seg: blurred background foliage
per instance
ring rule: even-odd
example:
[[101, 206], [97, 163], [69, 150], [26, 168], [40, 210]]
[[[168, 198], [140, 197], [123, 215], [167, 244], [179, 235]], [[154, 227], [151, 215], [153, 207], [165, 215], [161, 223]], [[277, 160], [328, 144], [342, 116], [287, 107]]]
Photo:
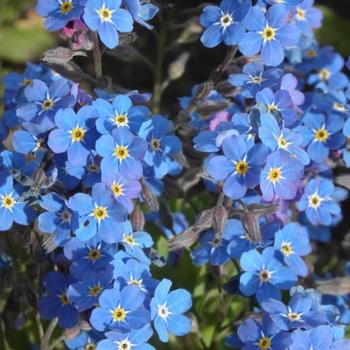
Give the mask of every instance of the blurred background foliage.
[[[199, 42], [185, 39], [186, 23], [182, 23], [183, 9], [202, 5], [203, 1], [193, 0], [176, 0], [172, 1], [162, 1], [167, 10], [155, 21], [156, 31], [164, 36], [163, 44], [157, 44], [157, 36], [137, 26], [136, 32], [140, 38], [136, 43], [136, 52], [117, 51], [109, 54], [105, 59], [104, 65], [105, 73], [110, 75], [119, 84], [128, 88], [153, 91], [158, 79], [165, 85], [162, 109], [165, 113], [176, 113], [178, 106], [177, 97], [189, 94], [191, 86], [206, 79], [210, 71], [222, 61], [225, 52], [207, 50], [201, 46]], [[35, 0], [0, 0], [0, 78], [10, 71], [23, 71], [26, 61], [37, 62], [44, 51], [60, 44], [60, 39], [57, 33], [49, 33], [43, 27], [43, 20], [36, 15], [34, 10]], [[201, 321], [201, 327], [204, 342], [207, 346], [218, 331], [217, 326], [219, 322], [217, 311], [222, 303], [229, 304], [229, 300], [220, 300], [217, 287], [207, 292], [207, 283], [214, 284], [216, 271], [207, 271], [206, 267], [194, 268], [187, 253], [177, 268], [169, 267], [155, 271], [159, 278], [168, 276], [175, 281], [176, 286], [189, 289], [193, 294], [195, 299], [194, 312]], [[318, 31], [317, 36], [322, 45], [333, 45], [335, 49], [346, 57], [350, 55], [350, 48], [348, 39], [350, 27], [350, 11], [349, 0], [318, 0], [318, 4], [325, 14], [324, 27]], [[2, 343], [2, 325], [0, 321], [0, 349], [32, 349], [32, 344], [38, 342], [34, 315], [27, 315], [22, 324], [20, 319], [17, 325], [20, 329], [7, 332], [7, 344]], [[208, 208], [210, 198], [198, 197], [187, 200], [173, 200], [169, 205], [171, 211], [183, 211], [190, 222], [198, 210]], [[235, 297], [228, 313], [228, 319], [235, 319], [249, 306], [247, 300]], [[198, 340], [198, 336], [194, 335], [172, 343], [166, 348], [171, 350], [197, 348], [195, 344]], [[166, 254], [167, 242], [157, 227], [148, 228], [158, 238], [157, 247], [161, 254]], [[152, 66], [153, 62], [163, 66], [162, 74], [163, 78], [155, 76]], [[80, 62], [87, 71], [92, 71], [89, 60]], [[159, 57], [159, 50], [163, 51], [163, 57]], [[198, 26], [193, 29], [198, 36]], [[192, 12], [194, 16], [198, 15], [199, 11]], [[332, 269], [329, 263], [326, 272]], [[228, 326], [224, 321], [221, 326]], [[222, 344], [224, 339], [217, 339]], [[2, 305], [0, 297], [0, 314]], [[2, 88], [0, 81], [0, 96]], [[0, 280], [0, 284], [7, 282]]]

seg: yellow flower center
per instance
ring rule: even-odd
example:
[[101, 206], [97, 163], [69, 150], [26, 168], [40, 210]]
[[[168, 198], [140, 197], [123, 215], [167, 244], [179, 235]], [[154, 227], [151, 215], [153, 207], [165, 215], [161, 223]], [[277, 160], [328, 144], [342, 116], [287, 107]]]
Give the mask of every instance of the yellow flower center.
[[334, 102], [333, 105], [333, 109], [339, 112], [345, 112], [346, 110], [345, 106], [343, 104], [336, 102]]
[[126, 316], [126, 312], [123, 308], [119, 307], [114, 310], [113, 309], [112, 317], [114, 321], [120, 322], [124, 320]]
[[277, 105], [273, 102], [274, 103], [272, 103], [268, 105], [267, 106], [268, 113], [269, 112], [279, 111], [279, 109]]
[[54, 105], [54, 101], [51, 99], [45, 99], [42, 103], [42, 109], [47, 110], [48, 110], [52, 109]]
[[73, 7], [73, 5], [71, 1], [65, 1], [61, 4], [60, 9], [63, 14], [66, 14], [72, 11]]
[[130, 285], [134, 285], [140, 288], [142, 287], [142, 280], [137, 280], [133, 278], [131, 278], [128, 283]]
[[320, 70], [318, 74], [319, 74], [319, 76], [320, 80], [324, 81], [328, 81], [330, 77], [331, 73], [330, 72], [327, 68], [324, 68]]
[[264, 79], [260, 76], [250, 76], [250, 81], [254, 84], [261, 84], [263, 80]]
[[262, 337], [259, 341], [259, 345], [258, 343], [259, 349], [263, 350], [267, 350], [270, 349], [271, 344], [271, 340], [267, 337]]
[[32, 84], [32, 80], [30, 79], [24, 79], [22, 83], [24, 87], [25, 86], [26, 87], [31, 85]]
[[306, 11], [303, 9], [299, 7], [298, 7], [296, 11], [296, 16], [298, 20], [305, 20], [306, 18]]
[[261, 32], [262, 38], [263, 36], [264, 41], [270, 41], [274, 39], [275, 39], [276, 35], [276, 30], [273, 28], [268, 26], [264, 28], [265, 29]]
[[85, 135], [85, 130], [79, 127], [73, 128], [75, 129], [70, 130], [71, 137], [74, 142], [80, 142], [84, 139]]
[[98, 283], [98, 285], [91, 287], [90, 286], [89, 292], [90, 296], [95, 297], [99, 295], [101, 293], [102, 289], [100, 285]]
[[221, 26], [225, 28], [233, 24], [234, 21], [232, 16], [228, 14], [224, 14], [226, 15], [223, 15], [220, 19]]
[[114, 151], [114, 153], [115, 157], [119, 159], [119, 160], [123, 160], [127, 158], [129, 154], [128, 149], [126, 146], [117, 146]]
[[271, 272], [267, 270], [263, 269], [265, 270], [261, 270], [259, 274], [260, 281], [264, 283], [270, 281], [271, 277]]
[[102, 8], [98, 10], [98, 13], [101, 21], [104, 22], [109, 22], [111, 21], [113, 12], [110, 9], [103, 7]]
[[275, 167], [270, 169], [268, 174], [267, 179], [268, 180], [274, 184], [275, 184], [281, 180], [282, 176], [281, 168], [279, 168]]
[[288, 319], [290, 319], [292, 321], [299, 321], [301, 318], [300, 314], [293, 312], [291, 312], [287, 314]]
[[237, 174], [242, 175], [246, 175], [248, 171], [249, 167], [247, 162], [243, 160], [241, 160], [235, 164], [235, 170]]
[[113, 120], [114, 120], [114, 122], [118, 127], [123, 126], [127, 126], [128, 124], [128, 118], [126, 114], [119, 114], [115, 116]]
[[86, 344], [84, 350], [94, 350], [96, 349], [96, 345], [92, 343], [88, 343], [90, 344]]
[[112, 189], [113, 194], [117, 197], [122, 196], [123, 194], [123, 186], [120, 184], [113, 182], [111, 189]]
[[308, 50], [305, 52], [305, 56], [308, 58], [313, 58], [317, 56], [317, 51], [315, 50]]
[[12, 196], [13, 195], [5, 195], [7, 196], [2, 196], [2, 207], [11, 211], [16, 203], [16, 202]]
[[315, 139], [320, 142], [326, 142], [329, 137], [330, 136], [328, 131], [324, 128], [320, 128], [315, 131]]
[[286, 254], [287, 258], [289, 256], [292, 254], [293, 254], [293, 250], [291, 244], [289, 243], [283, 242], [281, 246], [281, 250], [285, 256]]
[[61, 294], [60, 293], [59, 298], [60, 300], [63, 305], [68, 305], [69, 303], [69, 301], [65, 292]]
[[279, 148], [283, 149], [287, 149], [289, 144], [285, 138], [282, 135], [277, 138], [278, 146]]
[[123, 241], [129, 245], [132, 246], [136, 245], [136, 242], [132, 235], [126, 234], [125, 234], [123, 238]]
[[316, 209], [321, 205], [322, 199], [316, 192], [315, 194], [311, 195], [308, 197], [309, 207]]
[[94, 210], [93, 214], [94, 218], [98, 220], [99, 222], [107, 218], [108, 217], [108, 213], [106, 208], [104, 207], [96, 207]]
[[90, 249], [88, 253], [88, 258], [93, 261], [94, 261], [98, 260], [101, 256], [101, 253], [99, 249]]
[[99, 165], [97, 164], [90, 164], [87, 168], [88, 172], [93, 172], [98, 173], [99, 171]]
[[133, 347], [132, 346], [131, 342], [127, 339], [124, 340], [119, 343], [118, 350], [129, 350]]
[[153, 138], [151, 141], [151, 146], [154, 151], [156, 151], [160, 149], [161, 143], [160, 145], [160, 141], [159, 139]]

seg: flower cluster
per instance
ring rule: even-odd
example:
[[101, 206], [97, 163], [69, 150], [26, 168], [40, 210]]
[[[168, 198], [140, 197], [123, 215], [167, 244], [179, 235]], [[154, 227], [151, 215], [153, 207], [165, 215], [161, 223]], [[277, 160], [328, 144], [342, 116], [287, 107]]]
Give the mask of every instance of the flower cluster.
[[[350, 83], [343, 58], [330, 47], [320, 47], [312, 30], [321, 27], [322, 15], [311, 0], [222, 0], [220, 4], [205, 6], [200, 17], [203, 32], [200, 40], [206, 48], [213, 48], [222, 43], [227, 53], [224, 63], [217, 68], [205, 83], [194, 87], [191, 95], [180, 99], [181, 110], [173, 125], [170, 117], [152, 113], [149, 107], [151, 96], [135, 91], [112, 93], [97, 88], [90, 95], [77, 83], [62, 77], [43, 65], [28, 64], [24, 74], [9, 73], [4, 80], [4, 115], [0, 122], [0, 141], [6, 140], [7, 150], [2, 145], [0, 156], [0, 231], [21, 230], [28, 227], [43, 239], [50, 256], [45, 258], [52, 268], [43, 278], [44, 293], [38, 303], [41, 318], [48, 320], [57, 319], [61, 328], [78, 330], [74, 337], [65, 339], [67, 348], [78, 350], [154, 350], [149, 342], [154, 333], [164, 344], [170, 341], [169, 335], [184, 336], [193, 330], [204, 344], [204, 349], [215, 348], [203, 340], [198, 320], [187, 313], [192, 307], [192, 295], [185, 289], [171, 290], [173, 282], [166, 278], [156, 279], [153, 266], [177, 265], [184, 254], [183, 249], [195, 245], [189, 254], [195, 266], [209, 265], [217, 281], [222, 322], [215, 330], [218, 335], [229, 328], [234, 334], [225, 338], [227, 346], [247, 350], [296, 350], [301, 349], [344, 350], [350, 348], [350, 341], [345, 339], [345, 326], [350, 320], [348, 289], [341, 295], [321, 288], [332, 276], [313, 276], [311, 254], [317, 250], [319, 242], [330, 243], [333, 229], [342, 219], [341, 202], [347, 198], [347, 190], [335, 184], [335, 167], [350, 167]], [[38, 0], [37, 13], [45, 18], [47, 30], [60, 30], [67, 38], [75, 34], [73, 52], [82, 49], [87, 41], [94, 46], [94, 55], [101, 55], [98, 39], [109, 49], [117, 47], [124, 33], [132, 33], [134, 21], [151, 30], [149, 22], [159, 10], [147, 0]], [[181, 184], [184, 196], [181, 206], [174, 200], [175, 213], [156, 198], [170, 190], [173, 176], [186, 178]], [[255, 315], [239, 323], [229, 319], [230, 305], [231, 300], [249, 299]], [[170, 253], [166, 258], [159, 255], [152, 228], [165, 233]], [[200, 211], [191, 201], [193, 183], [197, 184], [201, 180]], [[188, 223], [185, 208], [188, 203], [195, 212], [193, 225]], [[206, 282], [202, 281], [193, 295], [204, 297]], [[320, 287], [318, 291], [297, 286], [302, 282]], [[7, 264], [6, 257], [0, 256], [0, 267]], [[188, 117], [187, 125], [180, 125], [179, 119]], [[193, 135], [193, 149], [189, 151], [191, 141], [187, 135]], [[194, 309], [206, 304], [200, 300]], [[205, 269], [198, 274], [205, 279]], [[289, 303], [283, 303], [289, 293]]]

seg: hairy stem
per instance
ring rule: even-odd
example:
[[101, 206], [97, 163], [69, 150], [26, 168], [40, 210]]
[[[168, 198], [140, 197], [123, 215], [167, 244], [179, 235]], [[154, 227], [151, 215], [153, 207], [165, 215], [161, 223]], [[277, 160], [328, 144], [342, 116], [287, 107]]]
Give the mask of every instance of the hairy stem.
[[97, 32], [92, 32], [93, 46], [93, 55], [94, 59], [95, 75], [97, 80], [101, 79], [102, 77], [102, 57], [99, 44], [99, 40]]

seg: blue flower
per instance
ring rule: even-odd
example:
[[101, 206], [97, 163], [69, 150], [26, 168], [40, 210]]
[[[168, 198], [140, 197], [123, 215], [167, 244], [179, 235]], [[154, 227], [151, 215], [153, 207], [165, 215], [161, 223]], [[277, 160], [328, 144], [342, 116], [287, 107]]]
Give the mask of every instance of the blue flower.
[[323, 162], [331, 150], [339, 148], [345, 143], [345, 138], [341, 131], [343, 127], [344, 122], [342, 117], [334, 114], [327, 117], [323, 114], [319, 113], [308, 112], [303, 118], [304, 126], [302, 126], [297, 129], [303, 136], [304, 141], [303, 145], [307, 146], [307, 151], [311, 159], [316, 162]]
[[82, 331], [74, 338], [65, 340], [65, 345], [71, 350], [85, 350], [91, 348], [91, 350], [95, 349], [95, 348], [100, 340], [102, 340], [103, 336], [99, 332], [92, 330], [93, 331], [85, 332], [87, 331]]
[[299, 181], [303, 174], [304, 168], [301, 163], [288, 155], [279, 151], [276, 151], [270, 155], [264, 168], [261, 173], [260, 180], [260, 185], [264, 200], [272, 201], [276, 196], [285, 199], [290, 200], [295, 198]]
[[81, 241], [76, 238], [72, 238], [69, 242], [65, 244], [64, 249], [64, 254], [67, 259], [71, 261], [70, 272], [75, 278], [79, 279], [87, 271], [102, 271], [106, 269], [106, 268], [113, 259], [113, 257], [117, 250], [117, 246], [112, 244], [107, 244], [100, 241], [96, 236], [94, 238], [85, 243]]
[[41, 317], [49, 320], [58, 317], [58, 324], [63, 328], [73, 328], [77, 324], [78, 320], [78, 312], [74, 306], [71, 303], [67, 295], [67, 291], [69, 284], [67, 280], [63, 274], [59, 272], [53, 271], [48, 273], [44, 276], [43, 283], [48, 292], [46, 296], [42, 297], [39, 301], [38, 305]]
[[91, 106], [83, 106], [76, 114], [73, 109], [60, 109], [55, 116], [55, 123], [57, 128], [50, 132], [48, 139], [48, 145], [54, 153], [62, 153], [67, 152], [67, 158], [69, 163], [82, 166], [86, 165], [88, 156], [92, 148], [94, 147], [95, 137], [93, 130], [94, 125], [95, 111]]
[[297, 277], [293, 271], [283, 266], [275, 257], [275, 249], [271, 247], [267, 247], [260, 255], [255, 249], [242, 254], [240, 262], [242, 268], [244, 272], [240, 277], [240, 283], [239, 287], [242, 293], [247, 296], [256, 295], [258, 301], [261, 302], [268, 300], [269, 298], [280, 299], [281, 297], [280, 289], [288, 289], [296, 283]]
[[155, 350], [155, 348], [146, 342], [147, 342], [153, 333], [152, 329], [150, 325], [146, 325], [140, 329], [125, 333], [114, 332], [112, 331], [106, 333], [107, 339], [100, 342], [95, 350], [102, 350], [121, 349], [132, 350], [133, 348], [136, 350]]
[[345, 164], [349, 169], [350, 165], [350, 125], [350, 118], [348, 118], [345, 123], [343, 129], [343, 133], [346, 138], [346, 143], [345, 148], [343, 151], [343, 157]]
[[96, 304], [101, 293], [107, 288], [111, 285], [113, 278], [113, 270], [112, 266], [108, 266], [110, 267], [100, 272], [92, 271], [86, 271], [79, 282], [71, 284], [68, 289], [68, 297], [70, 301], [77, 309], [80, 312], [87, 310], [91, 308]]
[[115, 243], [120, 241], [122, 237], [121, 227], [120, 223], [125, 220], [126, 212], [119, 206], [115, 204], [110, 192], [109, 192], [104, 184], [98, 183], [93, 186], [91, 196], [83, 193], [78, 193], [74, 195], [69, 199], [68, 204], [69, 208], [79, 213], [79, 227], [75, 232], [77, 238], [83, 241], [87, 241], [96, 235], [97, 235], [103, 240], [108, 243]]
[[211, 159], [207, 167], [208, 174], [216, 180], [225, 180], [223, 190], [226, 195], [233, 199], [238, 199], [243, 197], [246, 193], [248, 188], [252, 189], [258, 185], [261, 167], [264, 163], [267, 155], [267, 150], [265, 146], [261, 144], [257, 144], [249, 148], [243, 137], [239, 136], [233, 136], [225, 138], [222, 145], [224, 156], [217, 156]]
[[0, 170], [8, 172], [12, 175], [13, 179], [16, 180], [20, 179], [22, 175], [30, 177], [32, 176], [34, 172], [39, 166], [38, 161], [26, 161], [25, 155], [18, 153], [5, 150], [0, 153]]
[[314, 0], [304, 0], [295, 8], [293, 12], [296, 23], [301, 32], [305, 35], [309, 37], [313, 37], [313, 29], [317, 29], [321, 27], [322, 24], [323, 14], [321, 10], [313, 6], [314, 4]]
[[119, 290], [118, 286], [113, 289], [105, 290], [98, 299], [99, 306], [93, 310], [90, 319], [92, 325], [97, 331], [116, 330], [126, 332], [131, 330], [140, 328], [149, 322], [149, 312], [143, 306], [145, 295], [138, 287], [131, 285]]
[[13, 146], [14, 150], [18, 152], [23, 154], [27, 154], [32, 152], [36, 152], [41, 149], [43, 149], [43, 139], [39, 136], [41, 135], [33, 136], [30, 132], [22, 130], [19, 130], [14, 133], [12, 141]]
[[154, 167], [155, 175], [158, 178], [162, 178], [171, 171], [171, 157], [180, 152], [181, 148], [181, 143], [178, 137], [171, 134], [174, 125], [167, 119], [161, 116], [156, 115], [142, 125], [139, 134], [142, 138], [146, 140], [148, 144], [148, 149], [143, 160], [150, 166]]
[[79, 18], [83, 11], [83, 7], [84, 1], [78, 0], [38, 0], [36, 11], [40, 16], [45, 17], [45, 27], [51, 31], [55, 31], [61, 29], [71, 20]]
[[257, 105], [263, 114], [264, 113], [268, 112], [279, 117], [282, 116], [284, 123], [288, 126], [293, 125], [296, 120], [296, 113], [293, 108], [293, 102], [290, 95], [288, 91], [284, 90], [279, 90], [274, 93], [271, 88], [264, 88], [263, 90], [257, 93], [256, 97]]
[[27, 102], [18, 108], [16, 112], [24, 127], [35, 136], [40, 133], [50, 130], [54, 127], [54, 117], [57, 111], [61, 108], [65, 108], [72, 107], [75, 103], [75, 98], [70, 93], [70, 88], [68, 82], [64, 79], [57, 80], [48, 87], [43, 81], [34, 79], [31, 85], [29, 85], [25, 88], [24, 92]]
[[30, 222], [34, 220], [35, 216], [34, 210], [21, 200], [20, 195], [20, 189], [18, 186], [14, 186], [12, 177], [5, 173], [1, 172], [0, 175], [0, 231], [5, 231], [9, 230], [12, 226], [14, 222], [18, 224], [27, 226]]
[[301, 257], [307, 255], [311, 252], [311, 248], [307, 231], [304, 227], [299, 224], [295, 223], [289, 223], [275, 234], [275, 239], [274, 246], [276, 250], [279, 250], [280, 254], [278, 254], [282, 261], [292, 270], [299, 275], [305, 277], [308, 271], [307, 267], [305, 263]]
[[335, 187], [332, 181], [324, 178], [319, 177], [309, 181], [305, 188], [303, 196], [297, 204], [297, 208], [301, 211], [305, 211], [307, 217], [310, 222], [314, 225], [321, 224], [327, 226], [331, 225], [333, 221], [333, 217], [338, 215], [342, 212], [339, 205], [333, 196], [335, 192]]
[[112, 49], [119, 45], [119, 36], [118, 32], [124, 33], [133, 31], [133, 19], [129, 11], [120, 8], [121, 0], [88, 0], [85, 7], [83, 17], [84, 21], [91, 30], [97, 31], [101, 40], [108, 48]]
[[280, 150], [284, 151], [292, 155], [304, 165], [308, 165], [310, 163], [310, 159], [308, 155], [301, 146], [303, 142], [303, 136], [293, 130], [285, 128], [280, 128], [275, 118], [272, 114], [268, 113], [263, 113], [260, 118], [261, 126], [259, 129], [259, 136], [263, 143], [273, 151]]
[[289, 331], [298, 328], [311, 328], [316, 321], [317, 317], [317, 312], [313, 310], [314, 302], [313, 298], [308, 295], [300, 293], [294, 293], [289, 302], [287, 306], [279, 300], [271, 299], [262, 303], [261, 305], [264, 311], [269, 313], [271, 317], [277, 326], [282, 330]]
[[39, 215], [38, 220], [38, 227], [41, 232], [47, 233], [54, 234], [56, 244], [60, 245], [65, 243], [71, 236], [72, 232], [74, 232], [79, 226], [77, 213], [72, 211], [68, 208], [67, 204], [64, 198], [57, 194], [53, 192], [48, 194], [41, 197], [40, 206], [47, 211]]
[[102, 182], [105, 183], [112, 193], [115, 200], [118, 203], [122, 206], [130, 213], [134, 210], [134, 205], [132, 199], [138, 198], [141, 192], [142, 188], [140, 182], [138, 181], [124, 178], [121, 174], [117, 174], [114, 176], [108, 176], [111, 174], [105, 174], [102, 179]]
[[112, 135], [102, 135], [96, 142], [96, 150], [102, 158], [101, 166], [102, 176], [114, 176], [120, 173], [124, 177], [130, 179], [138, 179], [142, 176], [143, 170], [141, 161], [145, 154], [147, 146], [144, 140], [139, 137], [135, 136], [125, 127], [121, 127], [112, 131]]
[[124, 0], [124, 2], [127, 8], [131, 14], [134, 20], [138, 23], [149, 29], [153, 29], [153, 26], [145, 22], [150, 20], [158, 13], [159, 9], [159, 8], [151, 3], [144, 2], [139, 0]]
[[206, 6], [200, 18], [201, 25], [205, 28], [205, 30], [201, 38], [203, 45], [209, 48], [212, 48], [218, 45], [223, 41], [227, 46], [237, 45], [241, 40], [245, 33], [245, 29], [242, 23], [248, 12], [251, 7], [251, 0], [246, 0], [242, 1], [238, 0], [223, 0], [220, 5], [220, 7], [214, 6]]
[[298, 45], [300, 34], [299, 28], [295, 24], [287, 23], [289, 12], [284, 6], [274, 5], [268, 9], [266, 16], [260, 7], [256, 6], [251, 8], [245, 19], [244, 23], [248, 31], [239, 44], [240, 51], [245, 55], [255, 55], [261, 51], [262, 60], [265, 65], [272, 66], [277, 66], [282, 63], [284, 56], [284, 48]]
[[[332, 330], [330, 326], [323, 325], [318, 327], [317, 327], [307, 331], [299, 330], [294, 331], [291, 336], [293, 341], [292, 345], [293, 349], [300, 350], [316, 349], [329, 350], [336, 350], [337, 348], [332, 347], [333, 339], [333, 334]], [[339, 347], [338, 350], [347, 349]]]
[[150, 112], [148, 108], [144, 106], [134, 106], [130, 98], [125, 95], [117, 95], [113, 100], [111, 104], [105, 100], [98, 99], [92, 103], [98, 113], [99, 117], [96, 122], [96, 129], [102, 134], [111, 134], [115, 128], [126, 127], [130, 129], [133, 133], [137, 134], [143, 122], [146, 121]]
[[186, 316], [182, 315], [192, 307], [192, 299], [190, 293], [183, 289], [178, 289], [169, 293], [172, 283], [168, 279], [163, 279], [158, 285], [154, 293], [154, 297], [151, 301], [151, 316], [154, 323], [154, 326], [162, 342], [168, 342], [169, 338], [169, 333], [179, 336], [183, 336], [190, 332], [192, 328], [190, 320]]
[[281, 331], [276, 327], [271, 319], [268, 314], [264, 314], [263, 319], [259, 322], [251, 318], [249, 318], [237, 328], [238, 339], [242, 342], [242, 349], [251, 350], [286, 350], [291, 343], [290, 335], [286, 332]]

